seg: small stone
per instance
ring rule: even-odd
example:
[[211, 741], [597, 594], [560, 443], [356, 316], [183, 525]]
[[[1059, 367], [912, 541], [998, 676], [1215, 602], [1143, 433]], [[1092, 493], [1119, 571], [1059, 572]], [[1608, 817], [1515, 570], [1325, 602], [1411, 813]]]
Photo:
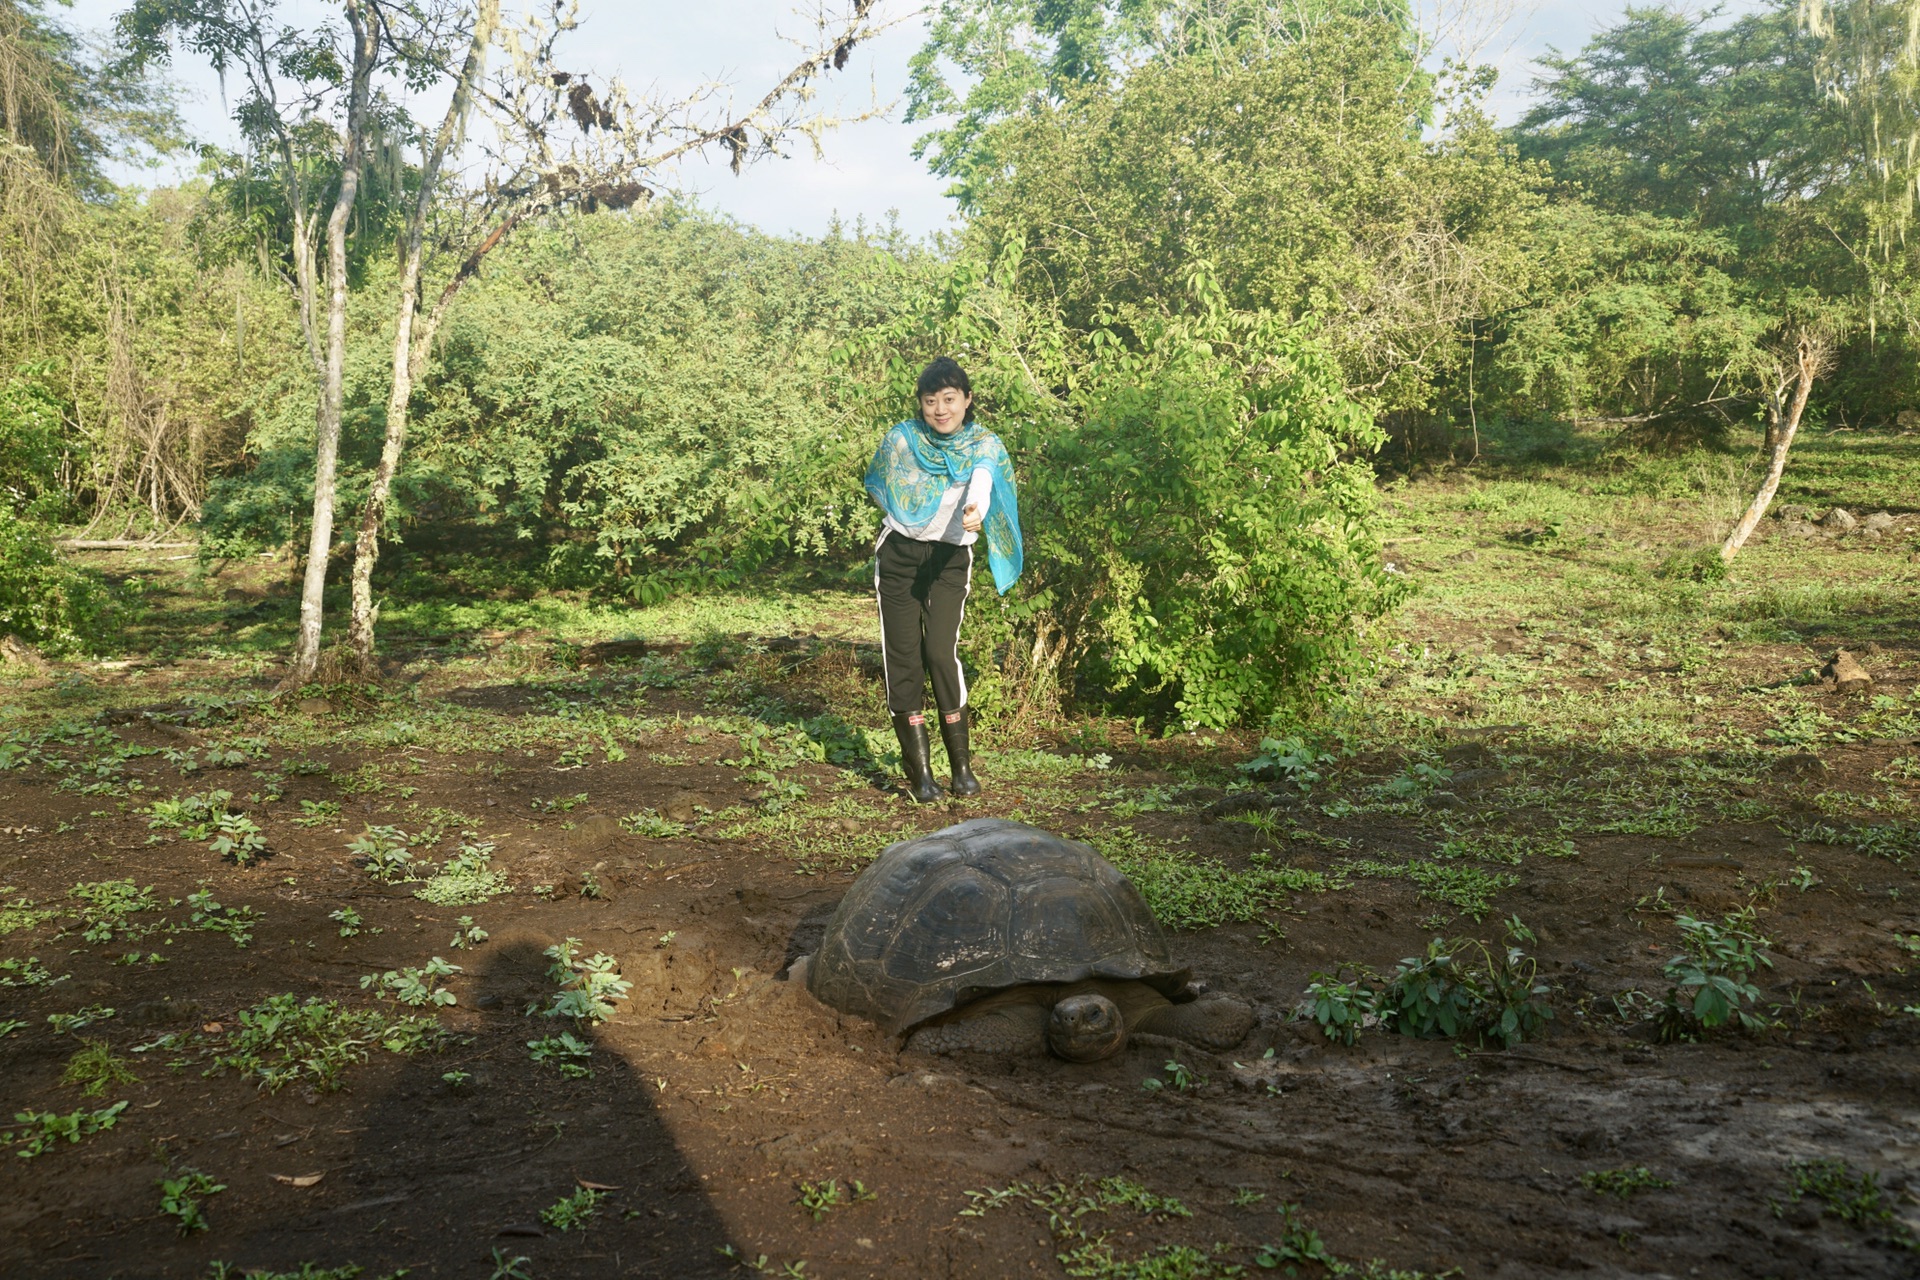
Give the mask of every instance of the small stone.
[[1832, 532], [1852, 532], [1858, 525], [1858, 520], [1844, 508], [1836, 507], [1826, 513], [1818, 522], [1822, 527]]
[[566, 832], [565, 843], [571, 852], [582, 854], [596, 853], [613, 844], [623, 832], [616, 819], [603, 815], [592, 815], [583, 819], [572, 829]]
[[332, 709], [330, 702], [323, 698], [313, 697], [300, 700], [296, 705], [296, 709], [305, 715], [314, 716], [323, 716], [331, 713]]
[[1787, 521], [1782, 525], [1781, 534], [1785, 536], [1800, 538], [1810, 538], [1816, 536], [1818, 531], [1815, 525], [1808, 521], [1795, 519]]
[[1464, 803], [1458, 795], [1448, 791], [1436, 791], [1427, 796], [1424, 801], [1425, 807], [1432, 810], [1457, 810], [1465, 807]]
[[1507, 771], [1495, 768], [1472, 768], [1455, 773], [1451, 779], [1452, 787], [1458, 792], [1469, 792], [1501, 784], [1509, 778]]
[[1802, 504], [1788, 503], [1774, 509], [1774, 515], [1783, 522], [1789, 523], [1796, 522], [1811, 523], [1819, 518], [1819, 513], [1813, 509]]
[[1822, 681], [1831, 681], [1833, 690], [1840, 693], [1866, 692], [1872, 688], [1873, 681], [1871, 676], [1849, 651], [1842, 649], [1836, 651], [1821, 673]]
[[1895, 523], [1895, 518], [1889, 513], [1885, 511], [1877, 511], [1865, 517], [1861, 524], [1862, 530], [1881, 532], [1890, 529]]

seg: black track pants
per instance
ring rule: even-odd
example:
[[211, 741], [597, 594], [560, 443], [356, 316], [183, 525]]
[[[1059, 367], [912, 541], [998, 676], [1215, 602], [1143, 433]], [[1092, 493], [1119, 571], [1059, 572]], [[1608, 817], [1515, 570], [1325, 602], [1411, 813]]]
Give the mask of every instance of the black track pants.
[[958, 636], [969, 591], [973, 556], [971, 546], [911, 539], [889, 529], [876, 548], [875, 585], [880, 617], [888, 704], [891, 714], [923, 712], [925, 680], [930, 675], [938, 708], [948, 713], [966, 706], [966, 685], [957, 654]]

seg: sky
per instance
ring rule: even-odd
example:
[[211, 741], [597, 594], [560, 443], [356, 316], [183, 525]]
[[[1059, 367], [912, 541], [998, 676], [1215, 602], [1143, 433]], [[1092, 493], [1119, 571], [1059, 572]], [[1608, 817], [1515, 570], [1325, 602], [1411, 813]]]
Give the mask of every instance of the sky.
[[[912, 156], [913, 143], [926, 127], [901, 121], [908, 60], [924, 38], [925, 24], [912, 0], [881, 0], [876, 11], [900, 18], [899, 26], [857, 50], [845, 70], [829, 78], [818, 106], [847, 117], [892, 104], [891, 118], [853, 123], [825, 136], [825, 154], [817, 159], [804, 141], [791, 157], [763, 160], [737, 178], [719, 161], [682, 168], [676, 184], [713, 208], [772, 233], [822, 234], [832, 221], [880, 223], [894, 216], [909, 235], [927, 235], [953, 226], [953, 203], [942, 194], [945, 185]], [[576, 55], [583, 70], [599, 76], [618, 75], [634, 90], [656, 85], [671, 92], [713, 79], [732, 83], [745, 97], [774, 82], [798, 57], [780, 35], [811, 30], [787, 0], [709, 0], [696, 4], [641, 0], [580, 0], [582, 24]], [[1623, 15], [1625, 0], [1537, 0], [1518, 0], [1520, 11], [1484, 47], [1483, 59], [1501, 71], [1490, 105], [1501, 120], [1516, 118], [1526, 105], [1533, 61], [1552, 47], [1569, 54]], [[182, 53], [173, 64], [190, 132], [201, 139], [229, 143], [234, 134], [212, 70]], [[75, 0], [59, 18], [79, 30], [105, 33], [127, 0]], [[122, 171], [120, 180], [151, 185], [171, 181], [181, 170], [176, 162], [150, 172]], [[289, 14], [316, 14], [332, 7], [314, 0], [284, 0]]]

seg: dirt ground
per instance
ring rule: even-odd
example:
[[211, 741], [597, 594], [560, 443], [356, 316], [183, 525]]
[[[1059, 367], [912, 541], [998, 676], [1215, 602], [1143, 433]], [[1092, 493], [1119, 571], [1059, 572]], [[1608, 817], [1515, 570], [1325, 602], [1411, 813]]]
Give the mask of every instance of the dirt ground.
[[[396, 710], [338, 693], [305, 709], [208, 708], [180, 693], [223, 678], [219, 664], [176, 662], [91, 673], [118, 711], [87, 716], [94, 738], [46, 741], [0, 774], [0, 877], [6, 899], [51, 912], [0, 937], [0, 953], [68, 978], [0, 989], [0, 1069], [9, 1114], [128, 1104], [110, 1130], [0, 1165], [0, 1275], [24, 1277], [180, 1277], [358, 1266], [366, 1276], [934, 1276], [1323, 1274], [1317, 1255], [1356, 1275], [1874, 1277], [1920, 1276], [1906, 1231], [1920, 1229], [1920, 887], [1908, 858], [1789, 836], [1817, 791], [1865, 790], [1916, 743], [1886, 738], [1738, 756], [1542, 750], [1514, 725], [1452, 731], [1430, 745], [1462, 784], [1445, 799], [1447, 821], [1544, 832], [1594, 787], [1631, 809], [1661, 795], [1641, 774], [1697, 766], [1703, 791], [1749, 805], [1680, 835], [1582, 833], [1574, 857], [1526, 857], [1483, 921], [1444, 916], [1407, 881], [1349, 874], [1337, 890], [1297, 892], [1264, 919], [1177, 933], [1175, 951], [1207, 985], [1256, 1002], [1260, 1024], [1231, 1054], [1143, 1041], [1098, 1064], [916, 1056], [782, 981], [864, 862], [887, 841], [975, 816], [1012, 816], [1075, 835], [1113, 825], [1117, 795], [1162, 798], [1125, 819], [1137, 837], [1233, 868], [1278, 865], [1332, 874], [1354, 854], [1407, 857], [1432, 843], [1434, 804], [1339, 806], [1406, 768], [1408, 757], [1364, 751], [1342, 760], [1285, 825], [1222, 820], [1235, 756], [1113, 737], [1108, 762], [1037, 782], [988, 753], [983, 798], [917, 810], [856, 770], [799, 762], [776, 776], [838, 806], [797, 807], [812, 857], [764, 817], [772, 790], [738, 763], [743, 736], [702, 725], [704, 685], [621, 684], [620, 667], [513, 680], [416, 665], [412, 701]], [[1499, 919], [1517, 913], [1532, 930], [1555, 1016], [1544, 1038], [1508, 1051], [1375, 1032], [1346, 1047], [1292, 1016], [1312, 975], [1351, 961], [1384, 971], [1440, 933], [1496, 940]], [[433, 954], [455, 963], [443, 1050], [404, 1056], [373, 1047], [335, 1091], [209, 1072], [250, 1006], [281, 992], [372, 1008], [362, 976], [423, 964]], [[1777, 1026], [1659, 1044], [1638, 993], [1662, 994], [1677, 912], [1716, 917], [1753, 903], [1772, 946], [1758, 979]], [[453, 815], [432, 857], [446, 858], [462, 820], [488, 839], [514, 891], [477, 905], [436, 906], [370, 876], [347, 846], [368, 824], [426, 825], [435, 808]], [[567, 938], [615, 958], [632, 991], [610, 1020], [590, 1028], [592, 1076], [569, 1080], [526, 1048], [563, 1024], [523, 1012], [554, 992], [544, 951]], [[476, 748], [458, 732], [393, 730], [443, 707], [513, 730], [614, 696], [649, 725], [618, 753]], [[148, 826], [152, 800], [216, 786], [232, 790], [272, 852], [246, 868]], [[761, 665], [766, 687], [807, 705], [810, 663], [854, 688], [873, 683], [848, 645], [799, 640]], [[126, 918], [160, 928], [85, 941], [71, 886], [113, 879], [151, 887], [160, 907]], [[1792, 1191], [1792, 1164], [1827, 1158], [1877, 1178], [1876, 1217]], [[138, 1076], [86, 1101], [61, 1073], [83, 1037], [99, 1036]], [[226, 1187], [203, 1200], [210, 1229], [180, 1236], [155, 1183], [191, 1167]], [[187, 925], [203, 884], [227, 908], [257, 912], [249, 945]], [[1584, 1187], [1582, 1174], [1643, 1166], [1672, 1185], [1621, 1198]], [[606, 1193], [584, 1229], [543, 1225], [541, 1211], [589, 1184]], [[252, 736], [251, 761], [181, 774], [178, 758]], [[93, 795], [74, 782], [115, 743], [141, 747]], [[644, 836], [608, 820], [649, 810], [680, 830]], [[93, 1006], [115, 1014], [57, 1035], [47, 1019]], [[68, 677], [56, 668], [12, 687], [51, 697]], [[471, 949], [448, 949], [463, 915], [491, 935]], [[301, 826], [302, 801], [339, 804], [337, 815]], [[831, 1182], [840, 1202], [809, 1211], [805, 1192]], [[350, 908], [364, 924], [346, 939], [334, 914]], [[1168, 1085], [1171, 1058], [1196, 1082]], [[269, 671], [232, 684], [263, 692]]]

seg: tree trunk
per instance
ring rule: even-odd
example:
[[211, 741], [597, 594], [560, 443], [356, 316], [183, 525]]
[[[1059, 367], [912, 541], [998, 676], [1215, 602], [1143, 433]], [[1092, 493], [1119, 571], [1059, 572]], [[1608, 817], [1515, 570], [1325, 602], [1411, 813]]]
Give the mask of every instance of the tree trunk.
[[1753, 501], [1720, 550], [1722, 560], [1730, 563], [1750, 536], [1772, 501], [1782, 477], [1789, 449], [1801, 420], [1812, 386], [1821, 366], [1820, 353], [1811, 337], [1803, 332], [1798, 339], [1793, 374], [1793, 390], [1790, 404], [1781, 412], [1787, 399], [1785, 378], [1771, 398], [1767, 436], [1771, 447], [1769, 471]]
[[499, 0], [482, 0], [476, 10], [470, 48], [444, 119], [423, 162], [419, 188], [409, 219], [396, 316], [391, 365], [391, 382], [382, 451], [361, 516], [356, 540], [348, 640], [363, 678], [374, 674], [375, 628], [379, 611], [372, 598], [371, 576], [379, 555], [379, 543], [392, 483], [405, 448], [411, 392], [446, 307], [438, 305], [416, 332], [425, 225], [443, 159], [464, 131], [474, 89], [484, 72], [487, 51], [498, 16]]
[[378, 27], [364, 10], [364, 0], [346, 0], [354, 47], [340, 186], [326, 229], [328, 260], [327, 331], [324, 372], [316, 417], [315, 494], [298, 629], [289, 669], [279, 688], [294, 688], [310, 680], [318, 664], [323, 618], [323, 592], [330, 558], [338, 451], [342, 417], [348, 275], [346, 249], [347, 226], [357, 195], [364, 154], [368, 99], [378, 45]]

